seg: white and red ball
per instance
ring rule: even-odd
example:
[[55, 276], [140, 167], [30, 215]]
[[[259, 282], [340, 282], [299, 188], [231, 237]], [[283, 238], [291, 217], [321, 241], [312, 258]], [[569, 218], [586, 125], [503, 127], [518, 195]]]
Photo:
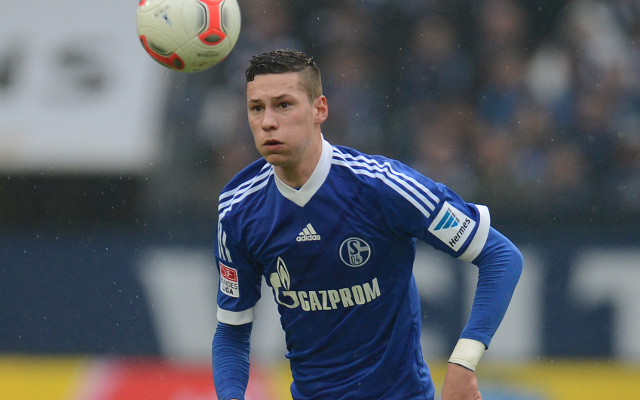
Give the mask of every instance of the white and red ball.
[[183, 72], [197, 72], [205, 70], [219, 63], [226, 58], [236, 44], [240, 33], [241, 23], [240, 9], [237, 0], [140, 0], [137, 11], [137, 30], [139, 38], [146, 52], [155, 60], [167, 68]]

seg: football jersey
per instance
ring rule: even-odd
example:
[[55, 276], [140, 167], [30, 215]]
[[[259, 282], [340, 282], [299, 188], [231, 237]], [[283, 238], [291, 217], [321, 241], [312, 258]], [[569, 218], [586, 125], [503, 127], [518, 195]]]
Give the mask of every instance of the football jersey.
[[277, 177], [272, 166], [262, 159], [252, 163], [231, 180], [220, 195], [216, 256], [220, 275], [217, 318], [220, 322], [237, 325], [253, 322], [263, 276], [271, 289], [281, 317], [293, 378], [291, 389], [293, 399], [433, 399], [434, 387], [420, 347], [421, 322], [420, 299], [412, 271], [416, 238], [461, 260], [472, 261], [482, 250], [490, 228], [489, 210], [484, 206], [466, 203], [452, 190], [423, 176], [400, 162], [380, 156], [371, 156], [343, 146], [334, 146], [323, 140], [322, 155], [309, 180], [299, 189], [290, 188]]

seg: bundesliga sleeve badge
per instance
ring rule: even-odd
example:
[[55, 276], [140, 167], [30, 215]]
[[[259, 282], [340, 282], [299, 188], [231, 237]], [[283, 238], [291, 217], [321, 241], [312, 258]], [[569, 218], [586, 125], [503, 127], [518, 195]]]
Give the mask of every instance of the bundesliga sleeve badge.
[[231, 297], [238, 298], [239, 296], [239, 292], [238, 277], [237, 270], [227, 266], [222, 263], [219, 263], [220, 269], [220, 290], [227, 295]]

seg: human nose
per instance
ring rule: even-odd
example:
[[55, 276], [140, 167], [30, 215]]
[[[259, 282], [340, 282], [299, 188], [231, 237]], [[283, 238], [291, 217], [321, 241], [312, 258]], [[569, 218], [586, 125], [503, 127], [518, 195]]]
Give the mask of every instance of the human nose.
[[275, 110], [269, 107], [267, 107], [264, 111], [262, 121], [262, 129], [265, 131], [269, 131], [277, 128], [278, 126]]

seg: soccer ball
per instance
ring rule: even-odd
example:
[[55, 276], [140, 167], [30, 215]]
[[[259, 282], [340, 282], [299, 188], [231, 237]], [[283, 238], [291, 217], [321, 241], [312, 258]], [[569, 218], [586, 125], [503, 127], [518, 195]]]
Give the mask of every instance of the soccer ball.
[[239, 36], [241, 24], [240, 8], [236, 0], [140, 0], [137, 10], [137, 32], [142, 45], [151, 57], [165, 67], [182, 72], [197, 72], [205, 70], [219, 63], [226, 58], [235, 45]]

